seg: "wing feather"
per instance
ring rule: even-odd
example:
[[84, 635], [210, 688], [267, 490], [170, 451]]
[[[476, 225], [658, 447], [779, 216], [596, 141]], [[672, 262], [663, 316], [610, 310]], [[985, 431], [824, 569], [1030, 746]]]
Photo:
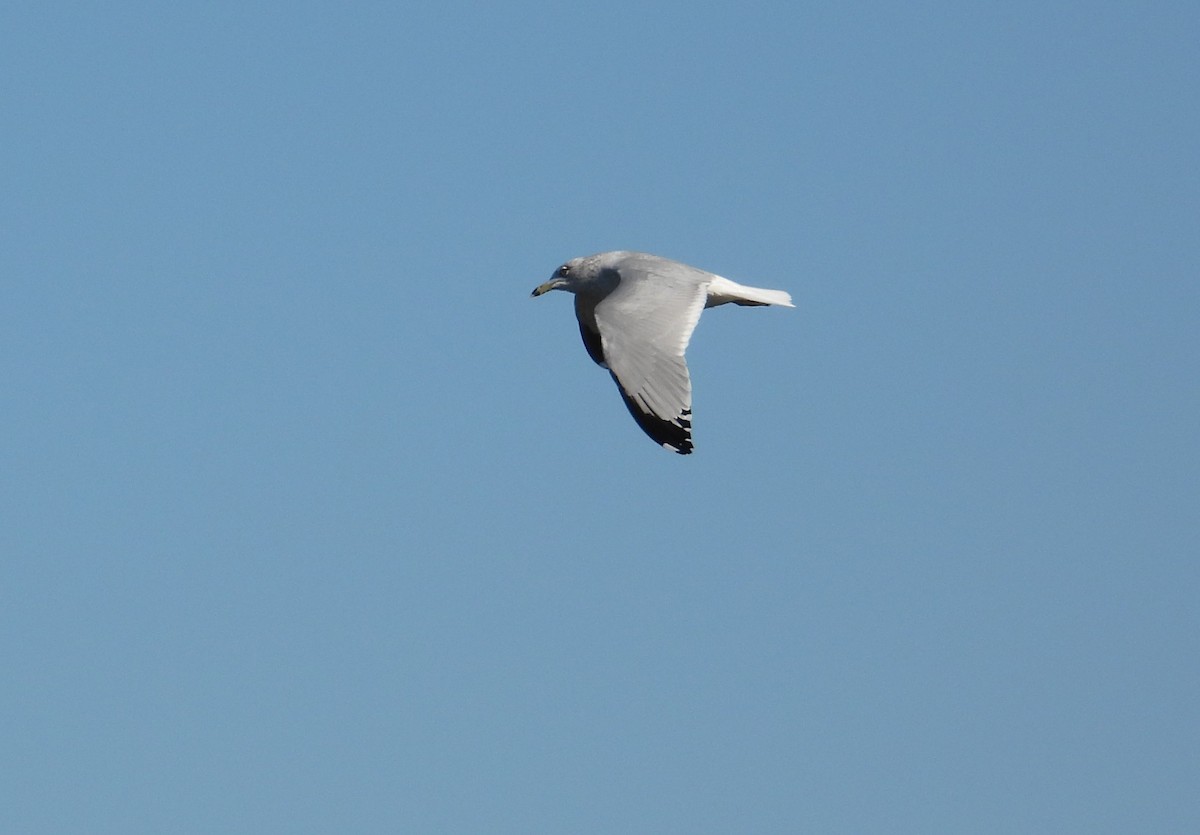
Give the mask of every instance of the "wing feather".
[[607, 368], [608, 366], [604, 356], [601, 337], [594, 314], [595, 302], [584, 296], [576, 295], [575, 300], [575, 310], [583, 343], [588, 354], [593, 361], [602, 367]]
[[620, 281], [617, 287], [594, 307], [594, 319], [601, 337], [603, 356], [635, 421], [653, 440], [681, 454], [691, 453], [691, 384], [684, 353], [705, 304], [710, 274], [671, 261], [663, 268], [653, 261], [631, 257], [619, 266]]

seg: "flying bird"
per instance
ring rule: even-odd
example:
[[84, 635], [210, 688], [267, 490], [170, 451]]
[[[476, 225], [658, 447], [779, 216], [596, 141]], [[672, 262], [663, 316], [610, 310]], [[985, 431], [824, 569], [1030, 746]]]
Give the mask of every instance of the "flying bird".
[[749, 287], [682, 263], [651, 254], [616, 250], [571, 260], [558, 267], [551, 279], [532, 290], [534, 298], [554, 289], [575, 293], [575, 311], [585, 349], [593, 361], [610, 371], [633, 418], [651, 439], [680, 455], [693, 452], [691, 432], [691, 384], [684, 353], [703, 309], [729, 303], [748, 306], [775, 305], [793, 307], [791, 296], [785, 291]]

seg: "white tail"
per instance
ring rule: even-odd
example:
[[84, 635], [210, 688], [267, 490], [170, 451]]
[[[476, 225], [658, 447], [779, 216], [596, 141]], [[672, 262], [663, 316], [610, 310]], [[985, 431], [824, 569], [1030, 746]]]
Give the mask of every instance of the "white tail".
[[711, 307], [727, 303], [733, 303], [741, 305], [774, 305], [794, 307], [790, 294], [785, 291], [767, 289], [745, 286], [719, 276], [714, 276], [708, 287], [708, 296], [705, 307]]

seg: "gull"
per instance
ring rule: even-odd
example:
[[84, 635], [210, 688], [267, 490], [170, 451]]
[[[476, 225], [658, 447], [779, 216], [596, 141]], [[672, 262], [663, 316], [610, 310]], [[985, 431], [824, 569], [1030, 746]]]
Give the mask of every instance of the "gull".
[[703, 309], [729, 303], [747, 306], [775, 305], [793, 307], [791, 296], [785, 291], [750, 287], [679, 262], [651, 254], [626, 251], [611, 251], [573, 259], [559, 266], [550, 280], [533, 289], [534, 298], [554, 289], [575, 294], [575, 311], [585, 349], [593, 361], [610, 372], [631, 415], [644, 432], [663, 447], [682, 455], [693, 452], [691, 432], [691, 384], [684, 353]]

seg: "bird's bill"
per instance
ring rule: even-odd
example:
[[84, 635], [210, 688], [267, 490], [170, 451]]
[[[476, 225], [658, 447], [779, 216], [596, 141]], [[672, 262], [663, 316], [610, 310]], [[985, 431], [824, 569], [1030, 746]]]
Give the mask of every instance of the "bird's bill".
[[537, 297], [561, 286], [561, 282], [557, 279], [553, 279], [536, 287], [532, 292], [532, 297]]

